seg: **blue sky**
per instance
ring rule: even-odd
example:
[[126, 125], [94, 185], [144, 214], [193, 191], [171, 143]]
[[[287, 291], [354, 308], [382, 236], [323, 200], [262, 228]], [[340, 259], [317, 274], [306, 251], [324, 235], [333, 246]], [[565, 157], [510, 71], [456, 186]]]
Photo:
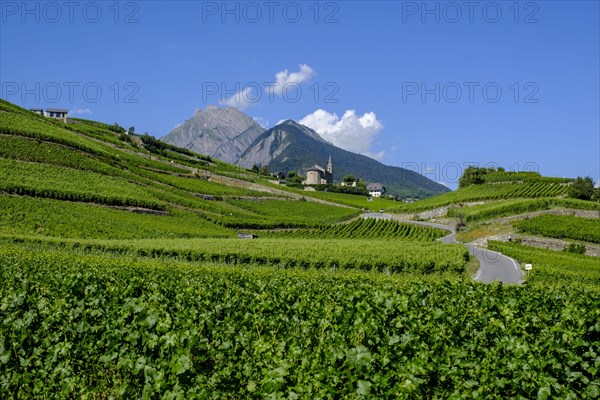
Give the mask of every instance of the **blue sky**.
[[24, 107], [69, 108], [71, 115], [122, 125], [160, 137], [207, 105], [234, 105], [268, 128], [287, 117], [307, 123], [333, 143], [353, 151], [367, 154], [389, 165], [404, 166], [453, 187], [466, 164], [499, 165], [511, 170], [539, 170], [543, 175], [600, 177], [600, 84], [599, 1], [486, 2], [338, 1], [312, 2], [115, 1], [66, 3], [61, 1], [28, 2], [0, 1], [0, 97]]

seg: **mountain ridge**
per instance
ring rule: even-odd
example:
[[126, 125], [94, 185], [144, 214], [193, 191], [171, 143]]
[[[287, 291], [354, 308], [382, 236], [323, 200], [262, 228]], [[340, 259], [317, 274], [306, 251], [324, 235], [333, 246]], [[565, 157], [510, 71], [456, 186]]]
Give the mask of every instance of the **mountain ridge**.
[[[269, 129], [264, 129], [252, 119], [237, 109], [210, 106], [203, 110], [196, 110], [194, 116], [162, 138], [165, 142], [205, 154], [248, 169], [254, 165], [267, 166], [272, 173], [295, 171], [302, 173], [315, 164], [324, 165], [331, 155], [334, 165], [334, 182], [340, 182], [345, 175], [353, 175], [365, 181], [383, 183], [389, 193], [403, 197], [426, 197], [450, 191], [450, 189], [419, 174], [399, 167], [387, 166], [371, 158], [342, 149], [323, 139], [316, 131], [293, 120], [288, 119]], [[186, 144], [182, 138], [191, 138]]]

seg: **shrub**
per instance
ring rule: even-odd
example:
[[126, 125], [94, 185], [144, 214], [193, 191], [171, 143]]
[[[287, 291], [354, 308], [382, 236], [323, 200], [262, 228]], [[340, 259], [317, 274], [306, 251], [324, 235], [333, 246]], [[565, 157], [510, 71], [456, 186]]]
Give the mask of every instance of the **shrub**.
[[577, 254], [584, 254], [586, 250], [586, 249], [585, 245], [577, 243], [570, 243], [562, 250], [565, 252]]

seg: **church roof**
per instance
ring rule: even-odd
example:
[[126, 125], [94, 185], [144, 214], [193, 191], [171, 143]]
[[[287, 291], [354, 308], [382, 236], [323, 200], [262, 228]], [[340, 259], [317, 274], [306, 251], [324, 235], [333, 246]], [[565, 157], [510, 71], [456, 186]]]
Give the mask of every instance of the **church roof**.
[[325, 172], [325, 169], [324, 169], [317, 164], [314, 165], [314, 166], [306, 170], [309, 171], [314, 171]]

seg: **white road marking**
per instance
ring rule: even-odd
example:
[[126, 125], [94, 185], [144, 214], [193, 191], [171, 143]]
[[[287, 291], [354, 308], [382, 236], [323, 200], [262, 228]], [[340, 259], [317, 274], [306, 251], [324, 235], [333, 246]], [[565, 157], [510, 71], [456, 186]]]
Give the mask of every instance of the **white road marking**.
[[515, 269], [516, 270], [518, 271], [519, 269], [517, 264], [514, 259], [510, 258], [514, 265]]

